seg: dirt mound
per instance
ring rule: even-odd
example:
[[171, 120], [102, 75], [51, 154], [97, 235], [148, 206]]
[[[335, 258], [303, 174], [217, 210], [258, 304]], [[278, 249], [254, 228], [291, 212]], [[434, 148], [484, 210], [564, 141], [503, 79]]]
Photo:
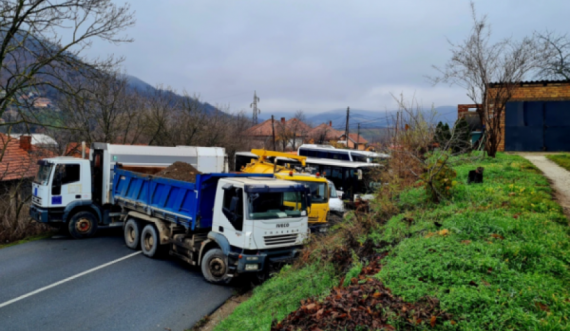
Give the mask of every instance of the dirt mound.
[[156, 174], [154, 175], [158, 177], [166, 178], [188, 182], [196, 182], [196, 175], [201, 174], [199, 171], [190, 164], [183, 162], [178, 161]]
[[391, 294], [391, 290], [387, 288], [379, 280], [372, 277], [380, 271], [381, 266], [379, 262], [382, 257], [378, 256], [375, 260], [371, 261], [369, 265], [364, 267], [358, 278], [351, 279], [352, 286], [334, 288], [324, 300], [314, 299], [301, 300], [302, 307], [288, 315], [284, 320], [278, 323], [274, 322], [271, 331], [314, 330], [348, 330], [371, 329], [396, 330], [394, 326], [388, 324], [388, 315], [397, 316], [400, 330], [414, 329], [418, 327], [434, 326], [447, 320], [451, 320], [451, 315], [439, 310], [439, 301], [435, 298], [425, 298], [415, 303], [406, 303], [402, 299]]

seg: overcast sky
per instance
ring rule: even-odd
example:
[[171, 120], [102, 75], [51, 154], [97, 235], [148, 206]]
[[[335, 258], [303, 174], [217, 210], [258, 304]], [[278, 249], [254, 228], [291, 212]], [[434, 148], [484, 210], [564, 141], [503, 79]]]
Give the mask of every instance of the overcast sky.
[[[126, 32], [135, 42], [118, 46], [96, 41], [89, 55], [115, 54], [125, 57], [124, 70], [152, 85], [161, 84], [200, 95], [202, 100], [214, 104], [229, 105], [232, 111], [248, 110], [255, 89], [261, 99], [259, 106], [263, 113], [303, 110], [310, 113], [346, 108], [384, 111], [394, 109], [395, 104], [390, 94], [414, 96], [425, 106], [443, 106], [469, 102], [463, 90], [445, 85], [433, 87], [424, 76], [437, 74], [431, 65], [443, 65], [450, 55], [446, 38], [460, 42], [469, 32], [471, 24], [468, 0], [356, 0], [254, 0], [227, 1], [209, 0], [130, 0], [131, 6], [136, 12], [137, 25]], [[479, 14], [487, 13], [495, 37], [519, 37], [547, 29], [563, 33], [569, 32], [570, 0], [481, 0], [475, 1]]]

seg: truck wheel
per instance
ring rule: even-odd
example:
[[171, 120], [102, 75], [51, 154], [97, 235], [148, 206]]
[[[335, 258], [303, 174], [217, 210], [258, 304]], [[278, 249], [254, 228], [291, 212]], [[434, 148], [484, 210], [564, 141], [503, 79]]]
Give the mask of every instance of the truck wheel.
[[215, 284], [227, 284], [231, 281], [231, 277], [228, 276], [228, 261], [227, 257], [222, 250], [217, 248], [208, 250], [204, 255], [202, 259], [201, 265], [201, 269], [204, 277], [208, 282]]
[[140, 236], [141, 232], [141, 226], [139, 222], [132, 218], [127, 220], [124, 226], [124, 238], [126, 246], [134, 250], [139, 250], [141, 242]]
[[90, 237], [96, 232], [98, 223], [97, 225], [96, 217], [90, 212], [86, 211], [82, 211], [77, 213], [69, 220], [68, 225], [68, 229], [70, 236], [76, 239], [81, 239]]
[[141, 248], [143, 252], [147, 257], [154, 258], [159, 256], [161, 252], [160, 241], [158, 233], [154, 224], [147, 224], [143, 229], [140, 238]]

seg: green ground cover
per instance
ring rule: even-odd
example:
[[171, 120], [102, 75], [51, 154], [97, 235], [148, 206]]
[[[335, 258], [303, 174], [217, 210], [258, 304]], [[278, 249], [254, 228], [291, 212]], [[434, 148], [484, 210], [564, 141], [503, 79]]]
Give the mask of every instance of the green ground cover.
[[556, 163], [560, 166], [570, 171], [570, 154], [553, 154], [551, 155], [547, 155], [546, 157]]
[[[434, 329], [489, 330], [570, 330], [570, 248], [568, 223], [560, 206], [553, 201], [548, 182], [532, 164], [519, 156], [498, 154], [497, 158], [462, 162], [457, 158], [453, 160], [457, 175], [450, 200], [437, 205], [426, 202], [425, 190], [421, 187], [406, 190], [396, 199], [401, 212], [368, 234], [368, 238], [377, 243], [392, 243], [383, 249], [389, 252], [377, 277], [398, 296], [411, 303], [428, 296], [440, 299], [440, 308], [453, 315], [453, 322], [437, 323]], [[335, 275], [331, 268], [324, 268], [315, 264], [296, 270], [290, 268], [256, 289], [252, 298], [240, 306], [231, 316], [218, 326], [216, 330], [269, 330], [272, 319], [280, 320], [300, 306], [300, 300], [312, 296], [322, 297], [343, 275]], [[479, 166], [484, 167], [484, 183], [467, 185], [466, 180], [468, 172]], [[399, 328], [403, 324], [394, 319], [393, 325]], [[417, 328], [429, 328], [425, 323]]]

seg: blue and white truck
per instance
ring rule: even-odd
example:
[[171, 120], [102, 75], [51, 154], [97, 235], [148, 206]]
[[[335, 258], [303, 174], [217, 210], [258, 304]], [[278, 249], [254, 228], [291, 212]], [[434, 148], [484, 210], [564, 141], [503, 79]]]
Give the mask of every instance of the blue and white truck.
[[289, 181], [274, 179], [271, 174], [242, 174], [220, 173], [198, 174], [194, 183], [158, 177], [123, 169], [116, 166], [113, 184], [112, 197], [117, 205], [121, 207], [121, 218], [125, 221], [124, 234], [126, 245], [132, 249], [142, 249], [143, 255], [154, 257], [164, 250], [194, 266], [200, 266], [204, 277], [211, 283], [226, 283], [239, 274], [250, 273], [265, 274], [274, 267], [290, 261], [299, 254], [308, 232], [308, 207], [311, 203], [309, 189], [304, 185]]
[[59, 157], [47, 158], [39, 161], [39, 170], [32, 184], [32, 203], [30, 209], [30, 215], [35, 221], [52, 225], [67, 230], [71, 236], [78, 239], [92, 236], [100, 226], [121, 226], [121, 208], [114, 203], [111, 193], [114, 175], [114, 166], [119, 163], [133, 170], [144, 172], [155, 172], [167, 167], [176, 161], [189, 163], [202, 172], [227, 172], [227, 159], [224, 148], [214, 147], [190, 147], [186, 146], [170, 147], [118, 145], [104, 143], [92, 143], [88, 159], [69, 157]]

